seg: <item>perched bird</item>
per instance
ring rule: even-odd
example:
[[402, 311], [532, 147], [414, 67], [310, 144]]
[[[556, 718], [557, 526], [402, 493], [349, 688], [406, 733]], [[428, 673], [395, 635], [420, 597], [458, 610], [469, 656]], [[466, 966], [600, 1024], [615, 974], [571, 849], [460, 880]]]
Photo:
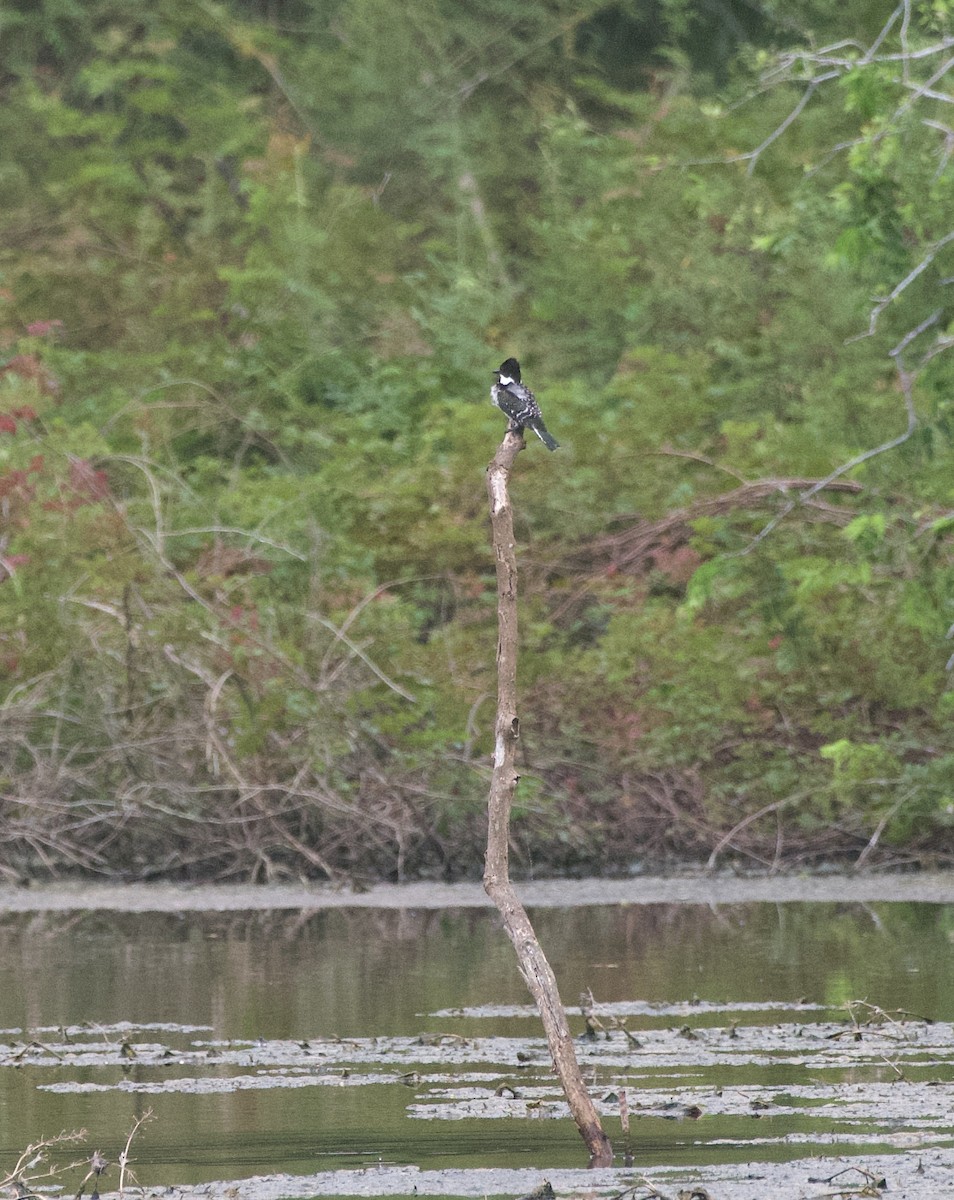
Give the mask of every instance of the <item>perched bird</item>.
[[559, 444], [546, 429], [540, 409], [532, 392], [522, 384], [519, 361], [508, 357], [494, 373], [496, 381], [491, 390], [491, 401], [509, 418], [511, 429], [520, 433], [525, 428], [531, 428], [551, 452], [557, 449]]

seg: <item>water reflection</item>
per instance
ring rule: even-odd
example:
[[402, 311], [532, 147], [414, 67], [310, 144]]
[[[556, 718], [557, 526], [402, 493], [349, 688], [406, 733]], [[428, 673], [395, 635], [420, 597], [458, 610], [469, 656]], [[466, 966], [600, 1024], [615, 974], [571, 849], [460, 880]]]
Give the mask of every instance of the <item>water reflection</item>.
[[[425, 1030], [477, 1031], [467, 1019], [430, 1017], [436, 1010], [485, 1004], [524, 1004], [528, 996], [493, 911], [365, 910], [187, 914], [42, 913], [0, 915], [0, 1023], [6, 1041], [52, 1036], [36, 1031], [75, 1023], [172, 1022], [209, 1026], [217, 1039], [409, 1036]], [[570, 1005], [587, 988], [601, 1001], [630, 1000], [811, 1001], [837, 1005], [854, 998], [947, 1020], [954, 1019], [950, 907], [923, 904], [857, 905], [758, 904], [721, 907], [657, 905], [538, 911], [534, 919]], [[40, 1135], [83, 1126], [113, 1160], [134, 1117], [152, 1106], [158, 1115], [136, 1145], [145, 1183], [173, 1183], [280, 1170], [302, 1171], [381, 1159], [435, 1165], [487, 1165], [500, 1160], [579, 1165], [579, 1147], [573, 1126], [547, 1122], [515, 1122], [488, 1130], [478, 1122], [413, 1122], [405, 1114], [412, 1095], [399, 1085], [360, 1088], [245, 1091], [216, 1096], [56, 1095], [36, 1089], [57, 1075], [56, 1066], [0, 1072], [0, 1151], [6, 1158]], [[668, 1157], [693, 1144], [682, 1129], [659, 1130]], [[526, 1022], [502, 1021], [494, 1032], [534, 1032]]]

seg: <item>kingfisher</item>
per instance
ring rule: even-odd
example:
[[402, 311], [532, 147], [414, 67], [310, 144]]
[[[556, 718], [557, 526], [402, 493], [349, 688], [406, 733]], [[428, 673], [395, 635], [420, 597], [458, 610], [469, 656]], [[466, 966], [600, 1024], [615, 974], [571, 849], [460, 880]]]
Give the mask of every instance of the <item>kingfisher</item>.
[[559, 444], [548, 431], [544, 423], [541, 412], [533, 393], [521, 381], [521, 369], [518, 361], [511, 357], [504, 361], [498, 370], [493, 373], [496, 381], [491, 389], [491, 401], [509, 418], [511, 430], [521, 434], [524, 428], [531, 428], [550, 451], [556, 450]]

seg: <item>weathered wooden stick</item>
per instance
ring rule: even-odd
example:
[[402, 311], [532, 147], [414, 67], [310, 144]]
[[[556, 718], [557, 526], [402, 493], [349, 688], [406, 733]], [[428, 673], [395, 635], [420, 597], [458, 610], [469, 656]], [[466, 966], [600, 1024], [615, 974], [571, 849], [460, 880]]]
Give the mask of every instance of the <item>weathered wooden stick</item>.
[[518, 640], [517, 605], [517, 570], [512, 513], [508, 490], [509, 475], [517, 455], [526, 445], [520, 433], [507, 432], [487, 471], [498, 596], [497, 703], [492, 777], [488, 805], [488, 836], [483, 883], [486, 891], [498, 909], [517, 956], [518, 967], [539, 1009], [554, 1066], [574, 1119], [588, 1149], [591, 1166], [610, 1166], [614, 1153], [583, 1081], [569, 1027], [554, 975], [525, 910], [509, 878], [509, 819], [518, 776], [515, 765], [519, 726], [516, 708], [516, 675]]

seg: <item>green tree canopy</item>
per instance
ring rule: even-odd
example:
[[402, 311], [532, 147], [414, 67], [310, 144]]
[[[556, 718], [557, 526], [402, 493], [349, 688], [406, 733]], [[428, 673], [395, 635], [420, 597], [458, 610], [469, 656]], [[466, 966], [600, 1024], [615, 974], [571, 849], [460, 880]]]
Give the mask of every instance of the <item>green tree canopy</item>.
[[0, 738], [0, 831], [17, 850], [10, 869], [192, 874], [474, 872], [477, 863], [492, 708], [493, 590], [481, 475], [503, 428], [487, 397], [492, 367], [516, 353], [563, 449], [523, 455], [515, 482], [524, 582], [522, 679], [526, 758], [515, 827], [521, 853], [552, 868], [624, 867], [639, 854], [790, 856], [947, 853], [954, 795], [946, 632], [954, 621], [951, 472], [954, 252], [950, 3], [787, 3], [485, 0], [480, 3], [281, 0], [134, 3], [15, 0], [0, 15], [0, 685], [7, 720]]

